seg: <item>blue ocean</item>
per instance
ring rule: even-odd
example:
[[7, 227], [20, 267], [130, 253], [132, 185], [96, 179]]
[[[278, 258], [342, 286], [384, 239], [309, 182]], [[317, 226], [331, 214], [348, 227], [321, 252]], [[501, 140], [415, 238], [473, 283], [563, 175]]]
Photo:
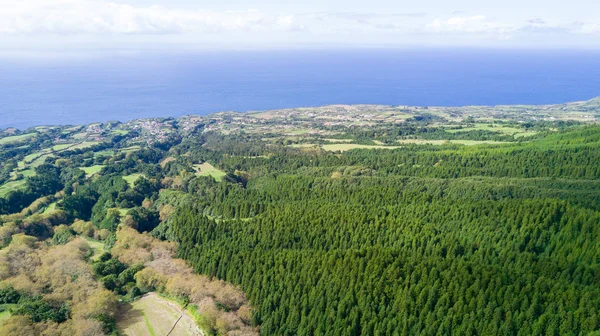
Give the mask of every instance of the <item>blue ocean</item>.
[[600, 95], [600, 51], [521, 50], [420, 49], [416, 50], [383, 50], [191, 52], [147, 52], [87, 57], [68, 57], [34, 58], [0, 57], [0, 128], [10, 127], [27, 128], [35, 125], [76, 124], [113, 120], [125, 121], [137, 118], [161, 116], [203, 115], [219, 111], [244, 111], [337, 104], [376, 104], [433, 106], [491, 105], [504, 104], [546, 104], [589, 99]]

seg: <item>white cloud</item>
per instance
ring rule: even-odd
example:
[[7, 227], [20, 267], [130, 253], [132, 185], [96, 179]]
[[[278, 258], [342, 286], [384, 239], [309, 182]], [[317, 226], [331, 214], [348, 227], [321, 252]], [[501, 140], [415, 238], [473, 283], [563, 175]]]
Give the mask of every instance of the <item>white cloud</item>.
[[473, 37], [478, 36], [484, 38], [495, 38], [496, 40], [525, 39], [529, 39], [535, 42], [539, 42], [540, 37], [564, 38], [565, 36], [580, 37], [591, 34], [600, 34], [600, 24], [587, 22], [588, 23], [563, 21], [557, 21], [548, 19], [538, 18], [531, 19], [520, 22], [518, 21], [490, 19], [483, 15], [477, 15], [473, 16], [455, 16], [447, 18], [437, 18], [425, 26], [425, 31], [433, 34], [444, 35], [463, 35], [467, 39], [469, 35]]
[[448, 15], [439, 14], [435, 16], [417, 11], [404, 13], [325, 12], [293, 13], [268, 13], [258, 10], [233, 11], [202, 9], [181, 9], [170, 6], [147, 6], [116, 3], [122, 0], [0, 0], [0, 39], [16, 45], [32, 45], [57, 42], [77, 44], [82, 43], [94, 44], [98, 42], [126, 44], [133, 41], [150, 45], [161, 42], [170, 43], [225, 44], [235, 46], [244, 44], [329, 45], [341, 44], [350, 45], [404, 45], [426, 44], [489, 45], [499, 41], [518, 40], [524, 45], [535, 43], [568, 43], [575, 37], [584, 44], [600, 46], [596, 35], [600, 35], [600, 24], [593, 21], [558, 21], [544, 17], [510, 17], [496, 13], [492, 16], [480, 14], [474, 15], [460, 11], [448, 11]]
[[9, 34], [35, 34], [39, 33], [62, 34], [100, 34], [104, 33], [123, 34], [153, 34], [199, 32], [218, 32], [236, 30], [258, 31], [267, 30], [295, 30], [293, 16], [289, 15], [267, 15], [254, 10], [239, 12], [221, 12], [205, 10], [182, 10], [158, 6], [140, 7], [97, 0], [0, 0], [0, 33]]
[[405, 33], [414, 32], [422, 21], [425, 14], [421, 13], [390, 14], [368, 13], [341, 12], [324, 12], [318, 13], [299, 14], [294, 16], [295, 21], [301, 24], [305, 29], [317, 34], [329, 33], [336, 34], [371, 34], [376, 37], [381, 34], [394, 33]]
[[600, 33], [600, 24], [596, 23], [582, 23], [584, 24], [580, 24], [578, 31], [583, 34], [595, 34]]
[[514, 29], [514, 28], [508, 25], [489, 20], [483, 15], [477, 15], [473, 16], [453, 17], [446, 19], [436, 19], [425, 27], [428, 32], [442, 33], [446, 32], [459, 33], [505, 33]]

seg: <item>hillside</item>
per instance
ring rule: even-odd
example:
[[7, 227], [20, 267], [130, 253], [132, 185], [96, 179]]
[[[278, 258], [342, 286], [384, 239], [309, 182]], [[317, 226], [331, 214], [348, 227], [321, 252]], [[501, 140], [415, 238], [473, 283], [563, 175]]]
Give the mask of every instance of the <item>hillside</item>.
[[419, 108], [361, 105], [282, 110], [244, 114], [232, 113], [76, 126], [37, 127], [23, 131], [8, 130], [0, 141], [0, 335], [146, 334], [161, 333], [182, 315], [184, 330], [212, 335], [385, 335], [443, 334], [472, 335], [593, 335], [600, 332], [600, 227], [600, 131], [597, 100], [551, 106]]

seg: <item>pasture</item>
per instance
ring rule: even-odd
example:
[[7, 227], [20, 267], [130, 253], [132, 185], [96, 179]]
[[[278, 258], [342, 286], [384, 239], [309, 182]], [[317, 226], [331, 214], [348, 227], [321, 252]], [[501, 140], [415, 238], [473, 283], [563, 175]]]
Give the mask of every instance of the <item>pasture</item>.
[[221, 181], [226, 174], [226, 173], [216, 168], [209, 163], [205, 162], [201, 164], [196, 164], [193, 166], [199, 176], [212, 176], [217, 181]]
[[106, 156], [110, 157], [114, 155], [116, 153], [112, 150], [101, 150], [103, 151], [94, 152], [94, 157]]
[[91, 256], [91, 260], [95, 261], [96, 260], [106, 251], [104, 243], [93, 239], [88, 237], [84, 237], [82, 236], [86, 241], [90, 247], [93, 251], [93, 255]]
[[69, 144], [65, 143], [66, 144], [62, 144], [54, 145], [52, 148], [53, 151], [59, 151], [64, 150], [72, 146], [73, 146], [73, 144]]
[[329, 151], [346, 151], [354, 149], [392, 149], [401, 148], [398, 146], [389, 146], [371, 145], [351, 144], [345, 143], [342, 143], [338, 144], [327, 144], [322, 146], [323, 149]]
[[134, 173], [136, 174], [133, 174], [121, 177], [132, 187], [133, 187], [135, 183], [140, 177], [144, 176], [145, 175], [138, 173]]
[[504, 144], [508, 142], [503, 142], [487, 140], [435, 140], [413, 139], [403, 139], [396, 142], [403, 144], [409, 144], [428, 145], [426, 144], [434, 145], [455, 144], [459, 144], [469, 146], [485, 144]]
[[[326, 144], [322, 145], [312, 144], [294, 144], [289, 146], [299, 148], [321, 148], [328, 151], [347, 151], [355, 149], [395, 149], [403, 147], [401, 146], [368, 145], [344, 143], [338, 143], [334, 144]], [[412, 139], [397, 140], [397, 143], [402, 144], [433, 145], [458, 144], [469, 146], [485, 144], [504, 144], [508, 142], [491, 141], [487, 140], [483, 141], [473, 140], [434, 140]]]
[[0, 145], [14, 144], [23, 142], [37, 135], [37, 133], [28, 133], [24, 134], [6, 137], [0, 139]]
[[0, 325], [3, 325], [11, 316], [10, 309], [12, 308], [16, 308], [19, 306], [16, 304], [0, 304]]
[[495, 124], [475, 124], [474, 126], [457, 129], [446, 129], [446, 132], [451, 133], [456, 133], [474, 131], [480, 130], [501, 133], [507, 135], [514, 135], [518, 133], [521, 134], [529, 134], [527, 133], [536, 134], [533, 132], [528, 131], [525, 129], [519, 128], [512, 126], [503, 125]]
[[141, 149], [141, 147], [136, 145], [137, 146], [133, 146], [125, 148], [120, 149], [119, 152], [128, 153], [137, 151]]
[[90, 147], [99, 144], [99, 142], [95, 141], [86, 141], [81, 143], [80, 143], [73, 146], [69, 148], [70, 150], [81, 149], [89, 148]]
[[353, 139], [339, 139], [329, 138], [325, 138], [321, 140], [327, 141], [333, 143], [348, 143], [353, 141]]
[[100, 172], [103, 167], [105, 167], [105, 165], [92, 165], [94, 166], [86, 167], [80, 167], [80, 169], [84, 171], [86, 173], [86, 177], [90, 177]]
[[24, 188], [26, 184], [27, 183], [25, 179], [21, 179], [21, 180], [14, 181], [10, 181], [5, 183], [1, 186], [0, 187], [0, 197], [4, 197], [8, 195], [11, 191], [15, 190], [19, 190]]
[[54, 203], [49, 204], [45, 209], [43, 213], [43, 214], [47, 214], [51, 213], [56, 210], [56, 202], [52, 202]]

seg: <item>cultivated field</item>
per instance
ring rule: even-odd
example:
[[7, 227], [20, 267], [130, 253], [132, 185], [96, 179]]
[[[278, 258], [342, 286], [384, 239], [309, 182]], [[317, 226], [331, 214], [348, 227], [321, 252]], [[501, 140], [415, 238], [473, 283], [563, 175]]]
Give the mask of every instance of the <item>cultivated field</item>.
[[166, 336], [171, 331], [170, 335], [175, 336], [190, 336], [203, 335], [202, 331], [197, 327], [191, 316], [175, 303], [161, 297], [154, 293], [148, 293], [138, 300], [130, 304], [123, 304], [121, 312], [117, 322], [117, 328], [121, 334], [129, 336]]

